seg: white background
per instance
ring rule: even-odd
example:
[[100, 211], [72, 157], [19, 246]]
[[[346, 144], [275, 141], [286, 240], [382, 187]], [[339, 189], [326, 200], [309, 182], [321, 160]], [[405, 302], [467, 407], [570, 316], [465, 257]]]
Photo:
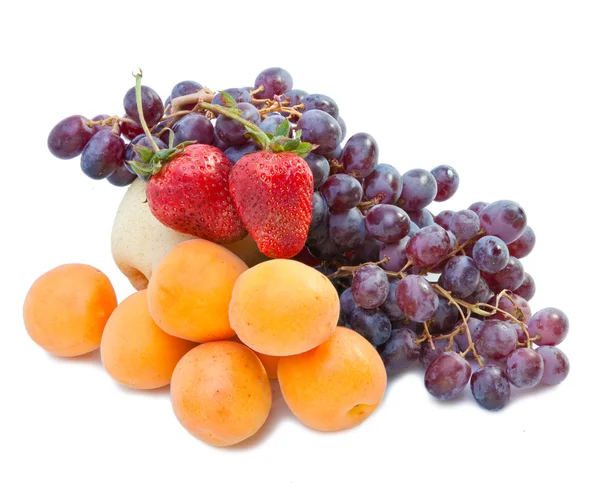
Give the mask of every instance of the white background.
[[[2, 172], [0, 178], [0, 291], [0, 371], [3, 385], [0, 403], [0, 486], [206, 485], [259, 486], [438, 485], [580, 485], [594, 483], [600, 431], [596, 405], [598, 391], [597, 300], [600, 137], [600, 14], [598, 1], [342, 2], [230, 2], [111, 2], [4, 2], [0, 14]], [[82, 262], [97, 266], [110, 276], [121, 300], [133, 291], [110, 258], [110, 227], [123, 190], [82, 176], [77, 160], [59, 161], [47, 152], [46, 137], [53, 124], [68, 115], [121, 114], [123, 93], [133, 84], [131, 72], [143, 67], [146, 81], [166, 98], [175, 82], [192, 78], [214, 89], [251, 84], [260, 69], [280, 64], [292, 73], [296, 87], [333, 96], [351, 132], [371, 132], [380, 144], [380, 161], [394, 164], [400, 171], [449, 163], [461, 174], [460, 192], [449, 202], [432, 207], [458, 210], [477, 200], [515, 199], [523, 205], [539, 240], [536, 248], [523, 262], [538, 284], [532, 307], [558, 306], [571, 318], [571, 333], [562, 347], [571, 359], [571, 376], [558, 387], [516, 392], [504, 411], [492, 414], [477, 407], [467, 390], [462, 399], [448, 403], [437, 402], [423, 389], [421, 369], [392, 380], [381, 408], [360, 427], [338, 434], [316, 433], [302, 426], [276, 398], [273, 415], [257, 437], [234, 449], [215, 449], [190, 437], [173, 416], [167, 390], [134, 393], [115, 384], [103, 370], [97, 354], [72, 360], [52, 358], [27, 338], [20, 310], [27, 288], [38, 275], [61, 263]]]

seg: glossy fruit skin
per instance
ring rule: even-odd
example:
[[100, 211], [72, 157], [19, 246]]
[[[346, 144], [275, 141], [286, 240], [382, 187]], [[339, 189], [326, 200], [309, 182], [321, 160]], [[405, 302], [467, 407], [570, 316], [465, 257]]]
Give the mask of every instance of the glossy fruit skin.
[[261, 151], [260, 147], [252, 141], [249, 141], [242, 145], [232, 146], [227, 148], [224, 152], [227, 157], [234, 166], [243, 156], [253, 152], [257, 152]]
[[369, 134], [361, 132], [353, 135], [346, 143], [340, 157], [340, 162], [343, 166], [346, 173], [357, 178], [364, 178], [370, 175], [376, 166], [378, 162], [379, 149], [376, 140]]
[[305, 160], [291, 153], [277, 153], [258, 152], [249, 154], [240, 159], [231, 172], [229, 187], [235, 207], [243, 223], [263, 254], [273, 258], [289, 258], [299, 253], [305, 245], [312, 217], [313, 187], [313, 178], [311, 170]]
[[420, 229], [410, 239], [406, 248], [406, 253], [409, 259], [416, 265], [420, 267], [432, 266], [440, 262], [443, 258], [451, 249], [451, 242], [447, 232], [442, 228], [434, 225]]
[[399, 307], [403, 314], [415, 321], [422, 322], [429, 320], [433, 317], [439, 304], [439, 298], [428, 281], [421, 276], [413, 275], [409, 275], [401, 280], [396, 289], [396, 299]]
[[119, 123], [121, 133], [125, 138], [127, 140], [131, 141], [138, 136], [144, 134], [143, 129], [139, 124], [123, 121]]
[[535, 246], [536, 240], [536, 235], [531, 227], [527, 226], [524, 231], [518, 239], [513, 242], [509, 244], [508, 248], [511, 255], [515, 257], [520, 259], [525, 257], [530, 254]]
[[107, 181], [111, 184], [118, 187], [128, 186], [130, 184], [136, 179], [137, 179], [137, 175], [133, 173], [129, 170], [128, 166], [124, 164], [119, 165], [115, 171], [111, 175], [107, 177]]
[[359, 307], [352, 313], [347, 323], [347, 328], [351, 329], [359, 334], [369, 341], [372, 345], [376, 347], [383, 344], [389, 339], [392, 329], [391, 321], [387, 315], [382, 311], [378, 309], [366, 309]]
[[509, 258], [508, 264], [499, 271], [495, 273], [491, 274], [483, 272], [482, 276], [486, 281], [493, 292], [498, 293], [505, 289], [508, 290], [514, 290], [521, 286], [525, 277], [524, 268], [520, 261], [514, 257]]
[[421, 346], [415, 343], [417, 336], [414, 331], [405, 328], [392, 330], [390, 337], [380, 348], [380, 353], [388, 374], [394, 374], [404, 370], [417, 362], [421, 354]]
[[508, 356], [506, 367], [506, 373], [511, 383], [515, 386], [521, 388], [528, 388], [533, 387], [539, 383], [543, 375], [544, 367], [544, 363], [540, 354], [536, 351], [530, 348], [519, 348]]
[[159, 173], [150, 178], [146, 190], [149, 207], [155, 217], [163, 224], [174, 230], [219, 243], [231, 243], [241, 240], [246, 234], [246, 230], [234, 206], [229, 190], [229, 179], [232, 165], [223, 152], [216, 148], [206, 145], [194, 144], [187, 147], [164, 166]]
[[109, 131], [102, 130], [96, 133], [90, 140], [84, 149], [81, 158], [81, 169], [87, 176], [93, 179], [103, 179], [114, 173], [119, 166], [123, 164], [125, 153], [125, 145], [122, 139], [117, 135]]
[[518, 239], [525, 230], [527, 223], [527, 218], [523, 209], [515, 202], [508, 200], [501, 200], [490, 204], [481, 210], [479, 216], [481, 223], [481, 228], [485, 230], [488, 235], [493, 235], [499, 237], [508, 245]]
[[265, 99], [273, 99], [275, 95], [281, 95], [293, 88], [293, 80], [291, 74], [282, 68], [274, 67], [264, 70], [256, 77], [254, 89], [256, 89], [263, 85], [265, 90], [256, 95]]
[[528, 330], [532, 338], [538, 334], [542, 337], [534, 341], [539, 345], [550, 345], [554, 346], [563, 342], [567, 335], [569, 330], [569, 320], [566, 314], [557, 308], [550, 307], [537, 311], [527, 322]]
[[340, 144], [342, 140], [342, 132], [339, 123], [329, 114], [320, 110], [310, 110], [303, 115], [300, 119], [297, 126], [302, 132], [301, 138], [303, 142], [308, 142], [318, 145], [314, 152], [318, 154], [328, 154], [337, 148]]
[[523, 282], [518, 288], [514, 290], [514, 293], [520, 296], [527, 301], [531, 300], [534, 296], [536, 291], [536, 287], [535, 282], [532, 277], [529, 273], [525, 272], [524, 274], [524, 278]]
[[366, 419], [381, 403], [386, 387], [387, 379], [384, 365], [375, 348], [356, 332], [342, 327], [337, 327], [330, 338], [322, 344], [313, 349], [298, 355], [281, 358], [278, 369], [278, 377], [284, 399], [296, 417], [307, 426], [320, 431], [334, 431], [346, 429], [357, 425]]
[[498, 272], [508, 264], [510, 256], [507, 246], [502, 240], [494, 236], [484, 236], [476, 242], [472, 250], [472, 256], [479, 269], [485, 272], [492, 273]]
[[321, 187], [325, 181], [329, 178], [330, 172], [330, 166], [329, 162], [326, 158], [321, 155], [317, 154], [311, 152], [304, 158], [309, 166], [313, 175], [313, 184], [315, 189]]
[[[222, 91], [228, 94], [233, 98], [236, 103], [251, 103], [252, 96], [248, 90], [241, 88], [229, 88]], [[214, 97], [211, 103], [218, 105], [225, 106], [221, 92], [218, 92]]]
[[[247, 132], [246, 127], [241, 123], [224, 115], [218, 115], [215, 125], [215, 135], [222, 141], [228, 145], [242, 145], [250, 139], [246, 136]], [[257, 125], [261, 122], [259, 111], [251, 103], [239, 103], [237, 107], [241, 112], [240, 117]]]
[[95, 130], [86, 124], [87, 119], [78, 115], [73, 115], [62, 120], [52, 129], [48, 137], [47, 143], [50, 151], [55, 157], [62, 159], [71, 159], [81, 154], [88, 142], [95, 133]]
[[448, 343], [448, 339], [441, 339], [435, 341], [435, 348], [432, 348], [430, 343], [428, 341], [421, 343], [420, 355], [419, 359], [423, 366], [427, 369], [431, 363], [441, 355], [447, 352], [459, 352], [459, 348], [455, 340], [447, 351]]
[[384, 243], [391, 243], [400, 241], [403, 237], [407, 236], [410, 229], [410, 220], [407, 214], [401, 209], [393, 205], [378, 204], [374, 206], [367, 212], [365, 220], [368, 233], [374, 238]]
[[[203, 89], [203, 85], [197, 82], [189, 80], [185, 80], [178, 83], [174, 86], [171, 92], [170, 99], [173, 100], [179, 97], [195, 93]], [[181, 108], [183, 110], [192, 110], [196, 104], [191, 102], [190, 104], [182, 105]]]
[[431, 173], [436, 181], [437, 185], [437, 192], [435, 197], [435, 201], [440, 202], [446, 201], [452, 197], [456, 192], [458, 188], [460, 179], [458, 174], [455, 169], [447, 165], [440, 165], [433, 169]]
[[364, 195], [367, 200], [377, 199], [379, 203], [386, 204], [395, 204], [401, 194], [403, 186], [403, 182], [402, 177], [395, 167], [387, 164], [378, 164], [365, 180], [364, 187]]
[[376, 265], [368, 264], [359, 269], [354, 275], [352, 282], [352, 291], [355, 299], [361, 308], [369, 309], [373, 309], [377, 308], [384, 302], [387, 297], [389, 289], [388, 277], [383, 269]]
[[303, 97], [302, 102], [305, 106], [304, 111], [306, 112], [315, 109], [324, 111], [333, 117], [337, 119], [339, 115], [339, 108], [337, 104], [333, 99], [326, 95], [318, 94], [308, 94]]
[[191, 113], [184, 116], [175, 123], [172, 128], [174, 135], [174, 147], [184, 142], [189, 141], [200, 144], [210, 144], [214, 137], [214, 129], [212, 124], [204, 115], [197, 113]]
[[544, 371], [540, 383], [547, 385], [556, 385], [563, 381], [568, 376], [570, 369], [570, 364], [568, 359], [564, 352], [557, 347], [544, 345], [537, 348], [536, 350], [542, 357], [544, 364]]
[[500, 367], [488, 365], [474, 372], [471, 378], [471, 388], [473, 396], [479, 405], [485, 409], [492, 411], [496, 411], [501, 409], [509, 402], [511, 389], [509, 380], [506, 374]]
[[477, 287], [480, 279], [480, 272], [474, 262], [470, 257], [457, 255], [449, 259], [446, 263], [440, 278], [440, 283], [446, 290], [451, 292], [455, 297], [462, 298], [466, 297], [473, 293]]
[[478, 353], [486, 359], [499, 360], [505, 359], [516, 349], [518, 338], [516, 331], [502, 321], [493, 319], [484, 322], [479, 330], [475, 342], [475, 346]]
[[[156, 91], [147, 86], [142, 86], [141, 89], [143, 115], [148, 127], [152, 127], [160, 121], [164, 112], [164, 106], [160, 97]], [[126, 115], [137, 123], [139, 124], [140, 120], [136, 100], [135, 87], [131, 87], [126, 94], [123, 103]]]
[[437, 193], [437, 184], [435, 179], [431, 173], [422, 169], [411, 169], [402, 176], [403, 183], [403, 187], [401, 195], [401, 207], [405, 210], [413, 211], [422, 209], [429, 205], [434, 199]]
[[272, 393], [269, 380], [264, 367], [255, 354], [244, 345], [230, 341], [219, 341], [200, 345], [188, 352], [178, 363], [173, 374], [171, 385], [171, 400], [175, 415], [184, 428], [195, 437], [215, 446], [229, 446], [239, 443], [255, 434], [266, 421], [272, 404]]
[[360, 202], [363, 195], [363, 191], [361, 186], [357, 179], [345, 174], [335, 174], [328, 178], [323, 184], [320, 191], [330, 208], [336, 210], [348, 210], [357, 206]]
[[471, 375], [471, 367], [467, 361], [455, 352], [445, 352], [431, 362], [425, 373], [425, 387], [430, 394], [441, 400], [449, 400], [455, 397], [463, 391], [469, 380]]

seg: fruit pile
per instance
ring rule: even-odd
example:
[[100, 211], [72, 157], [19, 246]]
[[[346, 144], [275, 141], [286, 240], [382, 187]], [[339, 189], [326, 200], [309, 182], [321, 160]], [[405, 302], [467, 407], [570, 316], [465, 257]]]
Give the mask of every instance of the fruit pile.
[[[502, 409], [509, 401], [511, 389], [561, 383], [570, 371], [567, 356], [555, 346], [564, 341], [570, 325], [564, 312], [552, 307], [533, 314], [528, 302], [535, 294], [535, 283], [521, 263], [536, 243], [523, 209], [515, 201], [478, 202], [460, 211], [445, 210], [434, 216], [426, 207], [434, 201], [444, 202], [456, 194], [460, 178], [452, 166], [410, 170], [401, 175], [392, 165], [378, 163], [378, 144], [370, 134], [356, 133], [346, 140], [346, 128], [333, 98], [294, 89], [290, 74], [278, 67], [260, 72], [253, 87], [214, 92], [193, 81], [178, 82], [164, 104], [156, 92], [143, 84], [141, 72], [124, 99], [125, 116], [69, 117], [52, 129], [47, 143], [53, 155], [67, 159], [80, 155], [83, 173], [119, 186], [131, 184], [128, 193], [135, 194], [141, 184], [151, 221], [143, 237], [168, 247], [130, 279], [138, 291], [118, 305], [113, 288], [102, 272], [81, 264], [60, 266], [36, 280], [25, 300], [25, 323], [32, 340], [53, 354], [72, 357], [100, 347], [104, 369], [119, 383], [142, 390], [170, 385], [173, 408], [180, 422], [194, 435], [214, 445], [232, 445], [253, 435], [265, 421], [272, 405], [269, 378], [278, 380], [286, 403], [303, 424], [322, 431], [345, 429], [361, 422], [375, 410], [384, 396], [387, 378], [419, 362], [425, 367], [425, 389], [443, 401], [458, 396], [469, 383], [476, 402], [488, 410]], [[248, 241], [263, 258], [249, 257]]]

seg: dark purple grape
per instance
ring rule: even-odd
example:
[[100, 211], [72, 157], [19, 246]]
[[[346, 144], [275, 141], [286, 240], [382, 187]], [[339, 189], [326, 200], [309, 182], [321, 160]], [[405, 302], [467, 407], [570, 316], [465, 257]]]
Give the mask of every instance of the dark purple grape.
[[[164, 113], [164, 106], [162, 100], [156, 91], [147, 86], [141, 86], [142, 108], [144, 118], [148, 127], [152, 127], [160, 121]], [[136, 102], [135, 86], [129, 89], [125, 95], [123, 103], [125, 111], [128, 117], [139, 124], [140, 120]]]
[[380, 260], [379, 255], [380, 250], [383, 246], [383, 243], [378, 241], [371, 237], [368, 234], [363, 244], [358, 249], [353, 252], [354, 256], [357, 260], [357, 264], [368, 262], [374, 262]]
[[[169, 139], [172, 128], [171, 130], [165, 130], [168, 128], [170, 129], [169, 124], [173, 120], [167, 120], [158, 123], [151, 131], [152, 134], [156, 136], [166, 144], [169, 145]], [[160, 136], [158, 135], [160, 132]]]
[[[327, 154], [325, 154], [325, 157], [329, 159], [335, 159], [339, 161], [339, 159], [341, 156], [343, 149], [342, 145], [341, 144], [337, 147], [331, 152]], [[361, 186], [363, 180], [358, 179], [360, 183], [361, 181]]]
[[[97, 124], [92, 127], [93, 132], [96, 133], [101, 130], [108, 130], [112, 131], [113, 129], [113, 125], [107, 125]], [[110, 115], [105, 114], [101, 114], [96, 116], [91, 119], [93, 121], [101, 121], [110, 118]], [[120, 135], [120, 128], [118, 124], [117, 125], [117, 131], [116, 135]]]
[[544, 369], [544, 363], [540, 354], [536, 351], [530, 348], [519, 348], [509, 355], [506, 364], [506, 373], [511, 383], [518, 388], [528, 388], [533, 387], [539, 383], [542, 377]]
[[[224, 115], [218, 115], [215, 126], [215, 132], [219, 139], [229, 145], [241, 145], [248, 141], [246, 136], [247, 130], [243, 124]], [[260, 124], [260, 115], [257, 109], [252, 104], [246, 103], [240, 103], [236, 106], [242, 113], [238, 116], [255, 124]]]
[[536, 237], [534, 232], [531, 227], [527, 226], [521, 236], [516, 240], [508, 245], [509, 253], [513, 256], [520, 259], [530, 254], [534, 247], [536, 242]]
[[190, 141], [200, 144], [208, 144], [213, 140], [214, 134], [214, 129], [212, 124], [204, 115], [197, 113], [191, 113], [184, 116], [175, 123], [172, 128], [174, 135], [174, 146], [178, 145], [186, 141]]
[[503, 290], [515, 290], [523, 283], [524, 277], [524, 269], [519, 260], [514, 257], [510, 257], [508, 264], [499, 271], [495, 273], [489, 273], [483, 272], [482, 275], [488, 284], [491, 290], [497, 293], [501, 292]]
[[118, 166], [123, 164], [125, 152], [125, 145], [122, 139], [117, 135], [109, 131], [100, 131], [95, 134], [84, 148], [81, 158], [81, 169], [87, 176], [93, 179], [103, 179], [114, 173]]
[[420, 228], [421, 228], [435, 224], [433, 216], [429, 210], [425, 209], [420, 209], [422, 210], [408, 211], [406, 212], [410, 218], [410, 220], [416, 224]]
[[397, 242], [407, 235], [410, 229], [410, 224], [408, 215], [401, 209], [393, 205], [385, 204], [378, 204], [371, 208], [366, 214], [366, 228], [368, 233], [374, 238], [382, 242], [387, 243]]
[[380, 353], [388, 374], [392, 374], [400, 372], [417, 362], [420, 356], [421, 346], [415, 343], [417, 336], [415, 332], [406, 328], [392, 330], [390, 337], [381, 348]]
[[377, 199], [379, 203], [390, 204], [394, 204], [400, 196], [403, 186], [403, 182], [402, 177], [395, 167], [387, 164], [378, 164], [365, 180], [364, 189], [364, 193], [365, 199], [370, 200]]
[[479, 213], [489, 204], [486, 202], [479, 201], [472, 204], [468, 207], [468, 209], [473, 211], [479, 215]]
[[[469, 347], [469, 343], [467, 334], [464, 330], [456, 335], [455, 334], [454, 340], [458, 346], [459, 350], [463, 352]], [[476, 335], [476, 331], [478, 327], [480, 327], [483, 322], [476, 318], [470, 317], [467, 321], [467, 325], [471, 334], [471, 338], [474, 342]], [[458, 326], [463, 326], [462, 320], [455, 324]]]
[[532, 277], [529, 273], [525, 272], [524, 274], [524, 278], [523, 282], [518, 288], [514, 290], [514, 293], [519, 296], [528, 301], [534, 297], [536, 289], [535, 283]]
[[[140, 162], [141, 160], [135, 150], [135, 146], [138, 145], [148, 148], [153, 148], [149, 140], [145, 134], [141, 134], [136, 137], [126, 146], [124, 158], [125, 161], [131, 161]], [[161, 150], [167, 148], [166, 144], [159, 139], [153, 136], [154, 141]], [[126, 163], [126, 167], [133, 173], [133, 169]]]
[[452, 304], [445, 298], [441, 297], [439, 300], [439, 304], [433, 317], [429, 323], [429, 329], [432, 334], [440, 334], [451, 331], [456, 324], [459, 317], [459, 312], [456, 306]]
[[395, 321], [402, 320], [406, 318], [398, 306], [396, 298], [396, 290], [399, 280], [395, 278], [390, 280], [389, 285], [389, 291], [385, 300], [381, 306], [381, 310], [384, 311], [391, 321]]
[[361, 201], [363, 194], [362, 187], [357, 179], [345, 174], [335, 174], [327, 179], [323, 184], [320, 189], [329, 207], [336, 210], [347, 210], [356, 207]]
[[387, 341], [391, 334], [391, 322], [385, 313], [376, 309], [365, 309], [358, 307], [352, 314], [347, 325], [347, 327], [357, 332], [375, 346], [381, 345]]
[[435, 179], [437, 184], [437, 192], [435, 197], [435, 201], [440, 202], [446, 201], [456, 193], [459, 185], [459, 176], [455, 169], [447, 165], [440, 165], [433, 169], [431, 173]]
[[409, 275], [401, 280], [396, 289], [396, 297], [397, 303], [402, 313], [411, 319], [418, 322], [424, 322], [431, 319], [434, 315], [439, 305], [439, 300], [438, 296], [429, 282], [421, 276], [415, 275]]
[[252, 141], [248, 141], [248, 142], [242, 145], [234, 146], [227, 148], [224, 152], [227, 157], [234, 166], [243, 156], [244, 156], [250, 153], [259, 151], [262, 149]]
[[[312, 236], [315, 240], [307, 240], [307, 244], [310, 252], [314, 257], [322, 261], [325, 260], [330, 260], [338, 257], [345, 251], [338, 247], [328, 238], [326, 233], [324, 239], [320, 234], [317, 238], [314, 234], [321, 231], [321, 225], [311, 231]], [[325, 228], [325, 233], [327, 230], [327, 220], [322, 224]]]
[[[286, 118], [279, 114], [275, 114], [266, 118], [261, 122], [260, 121], [259, 127], [263, 132], [272, 134], [273, 135], [275, 134], [279, 126], [284, 122], [285, 119]], [[289, 130], [285, 137], [289, 136]]]
[[339, 116], [336, 118], [341, 128], [342, 132], [342, 139], [343, 141], [346, 137], [347, 133], [347, 127], [345, 122], [342, 118], [342, 117]]
[[550, 345], [554, 346], [563, 342], [567, 335], [569, 330], [569, 320], [565, 313], [556, 308], [549, 307], [540, 310], [533, 315], [527, 322], [527, 327], [532, 338], [539, 334], [542, 337], [533, 341], [538, 345]]
[[527, 218], [523, 209], [517, 203], [507, 200], [500, 200], [486, 206], [479, 214], [481, 225], [488, 235], [496, 236], [503, 240], [506, 244], [510, 244], [519, 238], [524, 231], [527, 225]]
[[355, 299], [359, 306], [365, 309], [374, 309], [382, 305], [387, 297], [389, 290], [389, 285], [387, 276], [384, 270], [376, 265], [369, 264], [360, 268], [354, 275], [352, 282], [352, 292]]
[[339, 108], [336, 102], [328, 96], [320, 94], [308, 94], [303, 97], [302, 102], [305, 106], [303, 111], [306, 112], [310, 110], [321, 110], [327, 113], [333, 117], [337, 119], [339, 115]]
[[302, 103], [304, 98], [308, 94], [306, 91], [298, 89], [293, 89], [285, 92], [285, 97], [289, 102], [289, 107], [293, 107]]
[[127, 140], [131, 141], [136, 137], [144, 134], [143, 128], [138, 124], [124, 121], [120, 121], [119, 125], [121, 133]]
[[[221, 91], [226, 93], [232, 97], [236, 103], [251, 103], [252, 99], [250, 92], [245, 89], [241, 88], [230, 88]], [[219, 92], [213, 97], [212, 104], [222, 106], [226, 106], [221, 92]]]
[[454, 256], [446, 263], [440, 278], [440, 283], [446, 290], [451, 292], [453, 296], [460, 298], [466, 297], [473, 293], [477, 287], [480, 279], [480, 271], [471, 258], [466, 256]]
[[491, 298], [493, 297], [493, 293], [490, 289], [487, 283], [481, 276], [473, 293], [463, 299], [471, 304], [482, 303], [488, 303]]
[[447, 254], [451, 249], [451, 241], [446, 231], [442, 228], [436, 225], [432, 225], [421, 229], [414, 234], [410, 239], [406, 248], [406, 253], [408, 257], [416, 266], [423, 267], [432, 266], [440, 262]]
[[313, 183], [314, 189], [320, 188], [328, 178], [330, 173], [330, 167], [329, 163], [326, 158], [321, 155], [317, 154], [311, 152], [304, 158], [312, 172], [313, 176]]
[[434, 200], [437, 192], [437, 184], [432, 174], [426, 170], [420, 169], [413, 169], [402, 175], [403, 186], [399, 202], [401, 207], [406, 210], [418, 210], [424, 208]]
[[552, 346], [541, 346], [536, 349], [538, 354], [542, 357], [544, 365], [543, 374], [540, 383], [548, 385], [556, 385], [563, 381], [569, 375], [570, 366], [568, 358], [559, 348]]
[[517, 348], [517, 334], [515, 330], [508, 326], [505, 322], [496, 319], [492, 319], [484, 322], [479, 331], [475, 343], [476, 349], [479, 354], [486, 359], [499, 360], [505, 359]]
[[371, 174], [378, 162], [379, 149], [377, 143], [373, 137], [366, 133], [356, 133], [346, 143], [342, 152], [340, 159], [346, 173], [357, 178], [365, 178]]
[[471, 367], [467, 361], [455, 352], [445, 352], [433, 360], [426, 370], [424, 382], [426, 390], [435, 397], [441, 400], [449, 400], [455, 397], [463, 391], [469, 381], [471, 374]]
[[406, 237], [397, 242], [386, 244], [379, 250], [379, 260], [383, 260], [386, 256], [389, 259], [387, 263], [381, 265], [383, 268], [389, 271], [398, 272], [404, 268], [408, 261], [408, 258], [406, 254], [406, 246], [410, 238]]
[[471, 210], [462, 210], [455, 213], [450, 223], [450, 231], [452, 231], [457, 238], [460, 244], [461, 244], [476, 236], [480, 229], [480, 223], [478, 215]]
[[432, 362], [441, 355], [446, 352], [459, 352], [459, 348], [454, 341], [447, 351], [446, 349], [448, 348], [449, 340], [445, 338], [437, 340], [434, 341], [435, 348], [432, 348], [430, 343], [427, 341], [421, 343], [421, 349], [420, 360], [424, 367], [427, 369]]
[[254, 89], [256, 89], [263, 85], [264, 90], [257, 95], [264, 99], [273, 99], [275, 95], [282, 95], [293, 88], [293, 79], [289, 72], [279, 67], [274, 67], [263, 70], [258, 76], [255, 81]]
[[111, 184], [115, 186], [121, 187], [126, 186], [132, 183], [137, 177], [137, 175], [131, 172], [129, 168], [123, 163], [123, 164], [118, 165], [116, 169], [111, 175], [107, 177], [107, 181]]
[[[170, 96], [171, 100], [183, 96], [193, 94], [198, 92], [204, 88], [202, 84], [189, 80], [185, 80], [187, 81], [182, 81], [176, 84], [173, 88]], [[180, 110], [191, 110], [195, 107], [197, 103], [191, 103], [180, 106]]]
[[55, 157], [62, 159], [70, 159], [80, 155], [89, 141], [95, 133], [94, 129], [86, 125], [87, 119], [78, 115], [74, 115], [61, 120], [51, 131], [47, 140], [47, 144], [50, 151]]
[[507, 246], [502, 240], [497, 237], [491, 236], [484, 236], [475, 243], [472, 252], [473, 259], [481, 271], [492, 273], [498, 272], [508, 264], [510, 256]]
[[318, 192], [313, 192], [312, 215], [310, 229], [316, 228], [318, 226], [327, 218], [328, 212], [328, 208], [325, 200], [323, 196]]
[[509, 379], [505, 373], [500, 367], [492, 365], [486, 365], [473, 373], [471, 380], [471, 389], [473, 396], [478, 404], [486, 410], [495, 411], [502, 409], [509, 401], [511, 392]]
[[439, 225], [446, 230], [450, 230], [450, 223], [452, 219], [456, 212], [449, 210], [443, 210], [434, 218], [434, 222]]
[[303, 115], [298, 122], [297, 129], [302, 131], [301, 140], [319, 146], [313, 151], [319, 154], [327, 154], [335, 150], [342, 140], [342, 133], [341, 128], [337, 121], [329, 114], [320, 110], [310, 110]]
[[357, 208], [353, 208], [345, 211], [339, 211], [331, 212], [329, 218], [329, 237], [334, 245], [335, 245], [344, 252], [354, 250], [358, 248], [364, 243], [366, 236], [366, 230], [364, 218]]
[[224, 151], [230, 147], [230, 145], [221, 140], [215, 132], [211, 145], [221, 150], [222, 151]]
[[348, 321], [355, 310], [358, 309], [358, 305], [355, 300], [352, 292], [351, 288], [346, 288], [340, 296], [340, 311], [344, 318]]

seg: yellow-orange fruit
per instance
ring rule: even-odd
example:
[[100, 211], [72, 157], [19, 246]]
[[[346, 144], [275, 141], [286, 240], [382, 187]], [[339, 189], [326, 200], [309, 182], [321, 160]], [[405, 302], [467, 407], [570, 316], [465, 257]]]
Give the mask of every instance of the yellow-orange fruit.
[[337, 292], [327, 277], [311, 267], [293, 260], [275, 259], [257, 265], [243, 273], [235, 284], [229, 310], [229, 314], [231, 325], [241, 341], [257, 352], [274, 356], [294, 355], [312, 349], [327, 339], [336, 327], [339, 314], [339, 300]]
[[256, 433], [265, 422], [271, 408], [272, 396], [269, 380], [262, 364], [253, 352], [242, 344], [231, 341], [217, 341], [199, 345], [186, 354], [177, 365], [173, 374], [171, 385], [171, 396], [173, 409], [180, 423], [194, 436], [215, 446], [228, 446], [241, 442]]
[[120, 384], [137, 389], [150, 389], [162, 387], [169, 384], [174, 370], [179, 360], [197, 344], [168, 334], [156, 325], [149, 313], [148, 308], [146, 291], [140, 291], [126, 298], [115, 310], [106, 324], [101, 343], [101, 352], [102, 362], [106, 371]]
[[295, 416], [308, 427], [323, 431], [335, 431], [349, 428], [357, 425], [367, 418], [379, 405], [385, 392], [387, 380], [384, 364], [374, 347], [359, 334], [347, 328], [337, 327], [332, 336], [325, 342], [314, 349], [299, 355], [281, 358], [278, 368], [278, 377], [283, 397]]
[[218, 244], [200, 239], [194, 239], [177, 245], [163, 259], [153, 273], [148, 288], [148, 301], [150, 313], [158, 326], [171, 335], [197, 342], [227, 339], [235, 334], [229, 325], [228, 308], [234, 284], [238, 277], [247, 269], [247, 265], [233, 253]]
[[67, 264], [55, 268], [40, 276], [32, 285], [25, 299], [23, 312], [26, 329], [33, 341], [48, 352], [58, 356], [70, 357], [84, 354], [94, 350], [100, 345], [102, 333], [109, 317], [117, 305], [117, 299], [112, 285], [107, 276], [94, 267], [83, 264]]
[[[267, 355], [253, 350], [255, 354], [259, 359], [265, 368], [269, 379], [277, 379], [277, 370], [278, 364], [280, 357]], [[236, 334], [235, 336], [231, 338], [232, 341], [243, 344]]]

